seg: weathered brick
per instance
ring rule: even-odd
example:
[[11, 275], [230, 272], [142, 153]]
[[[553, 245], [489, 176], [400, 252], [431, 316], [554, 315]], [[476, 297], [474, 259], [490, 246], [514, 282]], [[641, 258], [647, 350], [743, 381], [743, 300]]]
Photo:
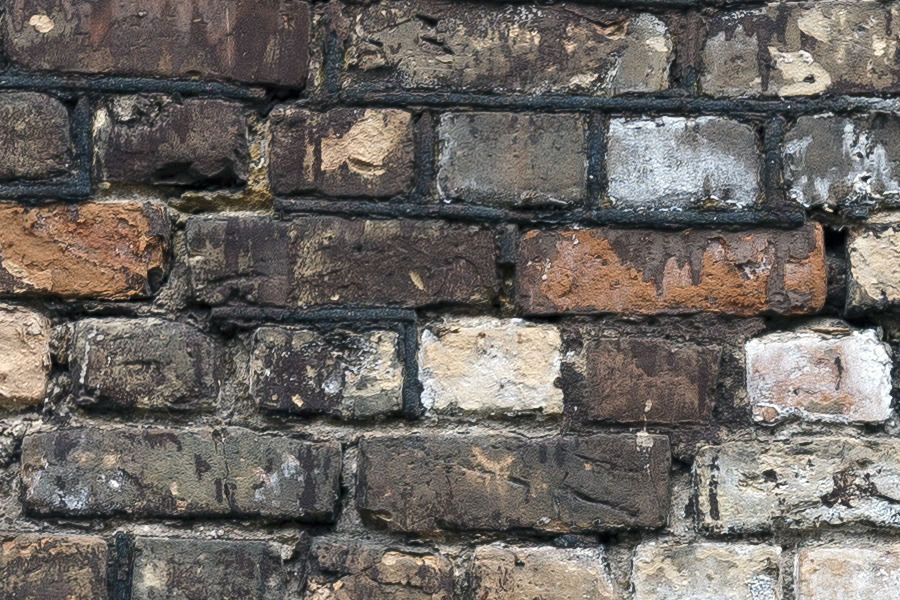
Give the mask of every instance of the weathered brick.
[[317, 538], [311, 551], [311, 567], [307, 596], [308, 600], [368, 600], [372, 598], [395, 598], [399, 600], [448, 600], [452, 597], [454, 576], [453, 566], [445, 556], [422, 549], [406, 549], [393, 546], [389, 548], [343, 538]]
[[272, 130], [270, 173], [273, 191], [280, 194], [317, 191], [327, 195], [350, 197], [355, 196], [388, 197], [408, 192], [413, 186], [414, 165], [413, 120], [410, 112], [392, 109], [362, 109], [340, 108], [321, 113], [294, 107], [284, 107], [274, 110], [271, 116]]
[[257, 516], [315, 522], [328, 522], [334, 519], [339, 490], [341, 452], [338, 443], [301, 442], [285, 437], [266, 436], [239, 429], [188, 431], [137, 428], [91, 429], [74, 428], [38, 433], [25, 437], [22, 450], [22, 476], [26, 509], [30, 514], [75, 517], [125, 515], [186, 518], [210, 516]]
[[862, 546], [829, 546], [800, 548], [796, 560], [795, 576], [796, 600], [843, 600], [861, 598], [881, 598], [900, 587], [900, 546], [894, 545], [866, 547]]
[[51, 326], [49, 320], [39, 312], [11, 305], [0, 304], [0, 406], [26, 406], [40, 404], [43, 400], [51, 364], [50, 351]]
[[218, 304], [237, 299], [270, 306], [374, 305], [426, 306], [436, 304], [487, 304], [494, 296], [499, 286], [495, 264], [497, 251], [490, 230], [476, 226], [435, 221], [393, 220], [351, 220], [335, 217], [302, 217], [287, 222], [265, 217], [189, 218], [185, 227], [186, 261], [195, 300], [209, 304]]
[[364, 519], [372, 525], [398, 531], [427, 533], [442, 530], [490, 530], [528, 529], [551, 532], [607, 531], [629, 528], [662, 526], [666, 520], [670, 455], [668, 439], [664, 436], [623, 434], [533, 439], [504, 435], [482, 435], [434, 434], [397, 437], [372, 437], [361, 441], [356, 504]]
[[762, 532], [775, 528], [814, 529], [827, 525], [858, 524], [893, 528], [900, 525], [900, 507], [894, 499], [900, 497], [900, 443], [894, 439], [808, 438], [795, 436], [784, 440], [764, 443], [736, 442], [701, 449], [696, 457], [695, 470], [701, 525], [710, 532]]
[[706, 45], [702, 53], [701, 87], [705, 93], [715, 95], [750, 95], [759, 94], [791, 96], [799, 95], [886, 92], [898, 89], [897, 34], [897, 8], [880, 2], [863, 0], [784, 3], [772, 3], [757, 9], [718, 13], [709, 19]]
[[495, 92], [548, 93], [571, 92], [608, 95], [630, 92], [651, 92], [666, 89], [673, 47], [672, 38], [665, 23], [651, 14], [604, 10], [593, 7], [519, 6], [515, 7], [463, 6], [453, 2], [400, 0], [349, 11], [349, 33], [344, 56], [344, 87], [365, 83], [409, 89], [432, 89]]
[[11, 6], [6, 17], [6, 51], [13, 62], [28, 69], [155, 77], [222, 79], [253, 83], [303, 87], [309, 63], [310, 10], [307, 2], [298, 0], [279, 0], [263, 3], [250, 0], [190, 0], [174, 5], [161, 0], [97, 0], [63, 4], [55, 0], [23, 0]]
[[567, 358], [568, 372], [562, 383], [566, 398], [567, 412], [574, 420], [582, 422], [601, 421], [620, 423], [701, 423], [709, 421], [722, 349], [716, 346], [701, 346], [689, 343], [678, 343], [659, 338], [603, 338], [592, 328], [584, 328], [576, 334], [581, 352]]
[[888, 222], [881, 224], [875, 224], [851, 228], [847, 244], [849, 263], [849, 274], [847, 288], [847, 306], [850, 311], [878, 310], [891, 308], [900, 304], [900, 274], [897, 269], [897, 265], [900, 260], [900, 223]]
[[57, 204], [30, 207], [9, 203], [0, 203], [0, 220], [4, 225], [0, 230], [0, 294], [49, 295], [71, 298], [125, 299], [152, 293], [166, 272], [169, 235], [169, 221], [164, 208], [151, 203], [132, 201], [86, 202], [71, 205]]
[[585, 198], [587, 177], [587, 145], [585, 135], [585, 117], [574, 114], [553, 114], [479, 113], [463, 112], [442, 115], [439, 127], [440, 150], [437, 185], [442, 199], [501, 206], [565, 206], [575, 204]]
[[654, 209], [701, 209], [707, 207], [743, 208], [755, 205], [760, 195], [760, 165], [757, 135], [751, 126], [727, 118], [703, 116], [694, 118], [662, 117], [651, 119], [614, 118], [610, 120], [606, 158], [608, 183], [607, 198], [614, 207], [627, 210]]
[[738, 315], [750, 315], [766, 312], [789, 314], [813, 312], [822, 307], [827, 293], [823, 234], [820, 224], [810, 223], [797, 230], [759, 229], [740, 233], [702, 230], [679, 232], [637, 230], [589, 229], [570, 231], [528, 231], [519, 242], [516, 275], [516, 304], [528, 314], [587, 313], [677, 314], [706, 311]]
[[422, 330], [418, 360], [420, 370], [419, 378], [423, 386], [422, 403], [427, 410], [441, 413], [455, 411], [510, 414], [536, 412], [550, 415], [562, 413], [563, 392], [554, 385], [560, 373], [561, 355], [561, 341], [558, 329], [552, 325], [530, 323], [517, 319], [500, 319], [472, 317], [447, 320], [432, 324]]
[[871, 329], [858, 331], [839, 321], [824, 321], [790, 332], [777, 332], [751, 340], [746, 345], [746, 372], [748, 396], [755, 420], [770, 423], [793, 417], [808, 421], [855, 422], [883, 422], [891, 417], [892, 363], [888, 346], [880, 341], [878, 333]]
[[97, 151], [99, 176], [107, 181], [187, 186], [216, 185], [237, 185], [246, 182], [249, 162], [246, 121], [240, 104], [214, 99], [180, 99], [159, 95], [115, 97], [97, 111], [94, 122], [94, 140]]
[[110, 319], [84, 319], [75, 324], [70, 360], [70, 366], [77, 393], [84, 401], [89, 399], [101, 407], [114, 409], [185, 410], [213, 408], [217, 399], [222, 370], [221, 350], [215, 341], [191, 326], [155, 318], [147, 319], [114, 318]]
[[262, 541], [235, 540], [172, 539], [139, 537], [134, 542], [133, 584], [131, 598], [135, 600], [158, 600], [203, 598], [230, 599], [284, 600], [289, 590], [303, 585], [305, 551], [297, 562], [285, 562], [281, 551], [292, 554], [296, 549]]
[[71, 147], [69, 115], [65, 107], [53, 97], [31, 92], [0, 92], [0, 148], [4, 149], [0, 157], [0, 180], [48, 178], [65, 173], [69, 169]]
[[102, 538], [83, 536], [58, 536], [28, 534], [15, 537], [0, 536], [0, 597], [11, 600], [107, 600], [107, 544]]
[[779, 563], [781, 548], [775, 546], [738, 543], [695, 543], [682, 545], [646, 543], [636, 547], [633, 563], [634, 600], [718, 600], [724, 598], [731, 600], [782, 600]]
[[269, 410], [309, 415], [322, 414], [347, 418], [368, 417], [399, 412], [402, 408], [402, 393], [404, 369], [399, 350], [399, 336], [397, 332], [381, 330], [358, 332], [340, 329], [324, 333], [312, 330], [277, 327], [262, 327], [253, 334], [250, 363], [250, 392], [260, 407]]
[[595, 549], [562, 549], [551, 547], [512, 547], [502, 543], [478, 547], [475, 552], [471, 575], [472, 597], [496, 600], [519, 600], [525, 598], [539, 598], [546, 600], [592, 599], [597, 600], [619, 600], [621, 596], [608, 573], [603, 552]]

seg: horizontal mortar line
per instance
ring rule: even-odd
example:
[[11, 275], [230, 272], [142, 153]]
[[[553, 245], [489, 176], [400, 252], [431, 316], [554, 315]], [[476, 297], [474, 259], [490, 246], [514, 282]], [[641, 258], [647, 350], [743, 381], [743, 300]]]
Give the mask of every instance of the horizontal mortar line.
[[236, 85], [211, 81], [171, 80], [135, 77], [40, 74], [8, 74], [0, 74], [0, 89], [18, 89], [39, 91], [68, 90], [91, 92], [119, 92], [136, 93], [153, 92], [175, 94], [222, 97], [237, 99], [264, 100], [267, 92], [264, 87], [252, 86], [243, 87]]
[[387, 321], [410, 323], [416, 323], [416, 310], [400, 308], [356, 307], [298, 310], [254, 307], [229, 306], [212, 308], [210, 315], [213, 320], [241, 320], [291, 322], [310, 322]]

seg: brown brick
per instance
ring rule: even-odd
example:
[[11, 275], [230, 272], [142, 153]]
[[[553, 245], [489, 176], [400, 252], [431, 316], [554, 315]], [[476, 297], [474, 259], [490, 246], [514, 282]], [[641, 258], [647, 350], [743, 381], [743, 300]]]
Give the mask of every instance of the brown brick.
[[270, 172], [273, 190], [280, 194], [315, 191], [338, 197], [356, 196], [387, 197], [405, 193], [411, 189], [413, 181], [414, 157], [412, 115], [405, 111], [390, 109], [358, 109], [340, 108], [321, 113], [290, 107], [275, 109], [272, 115], [272, 138]]
[[81, 517], [125, 515], [184, 518], [257, 516], [315, 522], [330, 522], [335, 517], [341, 466], [340, 444], [300, 442], [284, 436], [267, 436], [236, 428], [193, 431], [130, 428], [73, 428], [27, 435], [22, 446], [22, 474], [25, 507], [30, 514]]
[[47, 178], [65, 173], [69, 169], [71, 145], [68, 112], [60, 102], [52, 97], [41, 94], [28, 92], [0, 93], [0, 147], [3, 151], [0, 155], [0, 180]]
[[69, 205], [57, 204], [34, 207], [26, 207], [10, 203], [0, 203], [0, 223], [5, 224], [0, 231], [0, 294], [49, 295], [71, 298], [125, 299], [152, 293], [166, 271], [169, 223], [164, 207], [150, 203], [133, 201], [87, 202]]
[[442, 530], [479, 530], [500, 531], [526, 529], [550, 532], [606, 531], [642, 527], [658, 527], [666, 523], [670, 454], [668, 439], [664, 436], [623, 434], [533, 439], [503, 435], [432, 434], [397, 437], [374, 437], [361, 441], [356, 503], [366, 523], [396, 531], [427, 533]]
[[163, 95], [117, 97], [97, 112], [94, 125], [95, 144], [97, 148], [99, 176], [109, 181], [175, 185], [236, 185], [246, 182], [248, 166], [247, 124], [241, 107], [238, 103], [207, 99], [191, 99], [180, 101]]
[[266, 217], [231, 217], [200, 217], [189, 219], [185, 227], [186, 261], [195, 300], [208, 304], [219, 304], [232, 300], [241, 300], [270, 306], [375, 305], [423, 306], [441, 303], [464, 304], [486, 304], [493, 298], [499, 285], [495, 266], [496, 252], [491, 231], [482, 227], [436, 221], [392, 220], [352, 220], [335, 217], [302, 217], [287, 222]]
[[41, 313], [21, 307], [0, 303], [0, 406], [26, 406], [42, 404], [51, 366], [50, 348], [51, 328], [50, 321]]
[[737, 233], [699, 230], [682, 232], [600, 229], [569, 231], [529, 231], [519, 243], [516, 277], [516, 303], [523, 311], [530, 314], [583, 313], [678, 314], [706, 311], [738, 315], [752, 315], [764, 312], [789, 314], [813, 312], [821, 308], [825, 300], [826, 280], [823, 233], [820, 225], [812, 223], [794, 231], [763, 229]]
[[10, 6], [6, 16], [6, 49], [12, 61], [27, 69], [158, 77], [222, 79], [253, 83], [302, 87], [306, 79], [309, 57], [310, 13], [308, 3], [300, 0], [278, 0], [267, 2], [251, 0], [188, 0], [175, 4], [162, 0], [79, 0], [64, 4], [54, 0], [23, 0]]
[[10, 600], [107, 600], [107, 545], [102, 538], [83, 536], [54, 536], [29, 534], [16, 537], [0, 536], [0, 597]]

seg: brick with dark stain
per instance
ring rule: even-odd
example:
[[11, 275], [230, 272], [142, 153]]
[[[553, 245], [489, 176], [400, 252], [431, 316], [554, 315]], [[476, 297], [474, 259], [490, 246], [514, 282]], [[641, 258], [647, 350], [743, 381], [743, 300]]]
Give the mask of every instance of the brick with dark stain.
[[29, 92], [8, 92], [0, 94], [0, 147], [3, 151], [0, 155], [0, 180], [32, 179], [44, 179], [65, 174], [71, 165], [72, 146], [69, 129], [70, 125], [68, 112], [63, 104], [51, 96]]
[[31, 534], [12, 536], [0, 536], [0, 597], [11, 600], [107, 600], [107, 544], [102, 538], [90, 536], [66, 536]]

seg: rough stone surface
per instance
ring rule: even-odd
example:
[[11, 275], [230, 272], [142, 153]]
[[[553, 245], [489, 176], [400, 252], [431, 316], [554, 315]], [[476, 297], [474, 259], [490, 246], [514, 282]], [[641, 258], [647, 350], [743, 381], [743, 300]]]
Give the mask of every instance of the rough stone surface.
[[471, 576], [472, 598], [489, 598], [493, 600], [520, 600], [526, 598], [539, 598], [543, 600], [568, 600], [573, 599], [618, 600], [622, 597], [616, 588], [607, 570], [603, 552], [595, 549], [562, 549], [551, 547], [512, 547], [501, 543], [478, 547], [475, 552]]
[[154, 77], [225, 79], [251, 83], [302, 87], [305, 83], [309, 60], [310, 12], [308, 3], [300, 0], [279, 0], [261, 3], [254, 0], [188, 0], [175, 5], [162, 0], [103, 0], [62, 4], [56, 0], [21, 0], [11, 5], [5, 19], [5, 48], [11, 60], [28, 69]]
[[69, 117], [66, 108], [57, 100], [50, 96], [29, 92], [0, 92], [0, 146], [3, 150], [0, 160], [0, 180], [29, 179], [41, 179], [63, 174], [69, 169], [71, 146]]
[[414, 174], [413, 118], [410, 112], [391, 109], [360, 109], [340, 108], [321, 113], [293, 107], [277, 108], [272, 114], [272, 145], [270, 167], [273, 190], [280, 194], [316, 191], [327, 195], [350, 197], [357, 196], [388, 197], [405, 193], [412, 189]]
[[827, 525], [858, 524], [895, 528], [900, 524], [900, 508], [896, 499], [900, 497], [900, 443], [893, 439], [811, 438], [795, 436], [787, 440], [758, 444], [750, 442], [731, 442], [701, 449], [696, 458], [695, 466], [700, 524], [708, 531], [726, 533], [770, 531], [774, 528], [813, 529]]
[[24, 534], [16, 537], [0, 536], [0, 597], [11, 600], [107, 600], [107, 544], [102, 538], [83, 536], [59, 536]]
[[710, 207], [744, 208], [755, 205], [760, 195], [760, 165], [757, 135], [752, 127], [727, 118], [705, 116], [696, 118], [662, 117], [651, 119], [614, 118], [610, 120], [606, 157], [608, 184], [607, 197], [613, 206], [626, 210], [659, 209], [675, 210]]
[[779, 566], [780, 548], [776, 546], [735, 543], [696, 543], [680, 545], [670, 544], [644, 543], [635, 550], [633, 582], [635, 591], [634, 600], [719, 600], [725, 598], [729, 600], [782, 600], [781, 581]]
[[57, 204], [29, 207], [8, 203], [0, 203], [0, 263], [0, 294], [49, 295], [70, 298], [126, 299], [153, 293], [167, 270], [169, 223], [164, 207], [149, 203], [134, 201], [110, 202], [86, 202], [70, 205]]
[[854, 311], [887, 309], [900, 304], [900, 272], [896, 269], [900, 261], [900, 223], [883, 226], [861, 227], [851, 228], [847, 244], [849, 260], [849, 273], [847, 295], [847, 304], [849, 309]]
[[702, 54], [703, 69], [701, 79], [702, 91], [713, 95], [758, 95], [801, 96], [827, 93], [838, 94], [886, 92], [898, 89], [897, 32], [897, 8], [880, 2], [863, 0], [784, 3], [772, 3], [757, 9], [720, 13], [710, 18], [707, 27], [707, 42]]
[[152, 95], [148, 96], [122, 96], [112, 99], [96, 113], [94, 124], [94, 142], [98, 150], [98, 169], [100, 178], [111, 181], [184, 186], [217, 185], [237, 185], [246, 182], [249, 159], [246, 122], [242, 107], [237, 103], [213, 99], [192, 99], [180, 100], [167, 96]]
[[517, 319], [504, 320], [477, 317], [448, 320], [430, 325], [422, 330], [418, 358], [420, 380], [423, 386], [422, 403], [427, 410], [437, 412], [521, 413], [537, 411], [546, 414], [560, 414], [563, 407], [563, 393], [554, 384], [560, 374], [561, 354], [561, 341], [558, 329], [553, 325], [530, 323]]
[[215, 341], [191, 326], [161, 319], [114, 319], [84, 319], [75, 324], [70, 360], [70, 366], [77, 393], [84, 403], [90, 401], [104, 408], [116, 409], [183, 410], [210, 409], [215, 406], [222, 374], [221, 350]]
[[582, 422], [599, 421], [618, 423], [701, 423], [709, 421], [722, 348], [675, 342], [658, 338], [602, 338], [592, 331], [585, 331], [579, 337], [582, 349], [579, 356], [568, 359], [567, 363], [577, 375], [563, 380], [562, 386], [566, 395], [567, 412], [574, 420]]
[[798, 551], [795, 570], [796, 600], [852, 600], [883, 597], [885, 593], [900, 588], [900, 546], [892, 545], [870, 547], [835, 545], [829, 546], [802, 548]]
[[232, 517], [251, 516], [325, 523], [334, 519], [339, 491], [341, 457], [340, 444], [300, 442], [284, 436], [267, 436], [240, 429], [186, 431], [163, 429], [115, 428], [73, 428], [33, 434], [25, 438], [22, 450], [22, 476], [26, 510], [35, 515], [58, 515], [72, 517], [108, 516], [122, 514], [140, 517]]
[[50, 350], [51, 324], [44, 314], [28, 309], [0, 303], [0, 406], [26, 406], [40, 404], [43, 400], [51, 365]]
[[707, 311], [746, 316], [766, 312], [792, 314], [817, 311], [825, 302], [826, 280], [823, 233], [820, 224], [810, 223], [797, 230], [759, 229], [740, 233], [697, 230], [678, 232], [639, 230], [592, 229], [569, 231], [529, 231], [523, 235], [518, 248], [516, 279], [516, 304], [528, 314], [593, 313], [677, 314]]
[[215, 305], [237, 300], [273, 306], [370, 305], [424, 306], [438, 304], [486, 304], [495, 294], [499, 286], [495, 263], [497, 253], [490, 230], [477, 226], [435, 221], [392, 220], [352, 220], [335, 217], [302, 217], [286, 222], [266, 217], [189, 218], [185, 228], [186, 260], [195, 300]]
[[443, 114], [439, 128], [440, 150], [437, 185], [443, 201], [457, 200], [499, 206], [569, 206], [583, 200], [586, 194], [587, 170], [587, 148], [584, 116], [575, 114], [463, 113]]
[[491, 92], [544, 93], [574, 92], [600, 95], [659, 91], [668, 88], [668, 72], [673, 53], [673, 41], [665, 23], [653, 15], [580, 6], [461, 6], [453, 2], [388, 1], [349, 12], [349, 33], [344, 56], [345, 86], [364, 83], [408, 89], [434, 89]]
[[139, 537], [134, 543], [133, 590], [131, 600], [157, 600], [214, 598], [224, 600], [285, 600], [289, 588], [294, 587], [294, 578], [303, 578], [302, 557], [301, 564], [285, 564], [281, 550], [277, 545], [262, 541], [230, 540], [169, 539]]
[[443, 529], [497, 531], [527, 529], [549, 532], [607, 531], [629, 528], [662, 526], [667, 517], [670, 453], [667, 437], [644, 434], [598, 435], [587, 437], [558, 437], [534, 439], [502, 435], [433, 434], [396, 437], [370, 437], [361, 441], [356, 503], [366, 523], [396, 531], [427, 533]]
[[374, 598], [387, 598], [399, 600], [448, 600], [453, 597], [454, 568], [451, 562], [444, 556], [421, 548], [411, 549], [378, 546], [350, 539], [332, 538], [316, 538], [311, 551], [311, 571], [307, 588], [307, 600], [368, 600]]
[[399, 412], [402, 408], [402, 393], [404, 369], [399, 350], [399, 335], [393, 331], [380, 330], [356, 332], [341, 329], [322, 333], [313, 330], [278, 327], [262, 327], [253, 334], [250, 364], [250, 392], [260, 407], [269, 410], [307, 415], [323, 414], [348, 418], [363, 418]]
[[853, 422], [883, 422], [891, 417], [892, 363], [889, 347], [880, 341], [878, 331], [870, 329], [858, 331], [841, 322], [827, 321], [797, 331], [772, 333], [749, 341], [746, 345], [746, 371], [748, 396], [755, 420], [770, 423], [793, 417], [808, 421]]

